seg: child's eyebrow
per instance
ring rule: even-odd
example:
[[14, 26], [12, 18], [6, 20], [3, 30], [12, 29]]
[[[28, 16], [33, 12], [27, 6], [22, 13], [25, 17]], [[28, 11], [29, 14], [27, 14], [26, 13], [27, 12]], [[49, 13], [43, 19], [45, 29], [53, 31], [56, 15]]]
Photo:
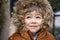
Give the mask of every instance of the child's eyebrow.
[[30, 13], [26, 13], [26, 15], [33, 15]]
[[42, 15], [40, 13], [38, 14], [38, 12], [36, 15]]

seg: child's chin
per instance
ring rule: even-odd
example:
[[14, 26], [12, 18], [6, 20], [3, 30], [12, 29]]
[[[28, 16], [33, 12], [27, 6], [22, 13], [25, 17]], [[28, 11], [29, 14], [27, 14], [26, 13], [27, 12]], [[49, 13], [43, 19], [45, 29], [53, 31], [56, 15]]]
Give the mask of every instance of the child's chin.
[[38, 31], [35, 30], [29, 30], [34, 33]]

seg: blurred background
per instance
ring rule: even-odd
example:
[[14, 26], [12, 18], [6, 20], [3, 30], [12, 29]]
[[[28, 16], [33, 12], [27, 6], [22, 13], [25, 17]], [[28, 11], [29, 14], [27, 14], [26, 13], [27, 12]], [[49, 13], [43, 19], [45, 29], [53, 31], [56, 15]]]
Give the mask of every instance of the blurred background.
[[[12, 17], [13, 13], [13, 9], [14, 3], [18, 0], [0, 0], [0, 40], [8, 40], [8, 38], [11, 34], [12, 36], [12, 33], [14, 33], [16, 29], [17, 28], [13, 25], [12, 21], [13, 21]], [[53, 26], [51, 30], [50, 28], [51, 33], [58, 39], [56, 40], [60, 40], [60, 0], [48, 0], [50, 3], [54, 12], [53, 22]]]

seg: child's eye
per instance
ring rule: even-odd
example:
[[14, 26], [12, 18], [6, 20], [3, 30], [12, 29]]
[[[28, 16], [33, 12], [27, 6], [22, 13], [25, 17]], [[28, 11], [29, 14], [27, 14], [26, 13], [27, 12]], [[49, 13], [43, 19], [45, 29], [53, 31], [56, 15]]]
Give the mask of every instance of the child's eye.
[[38, 18], [42, 18], [40, 17], [35, 17]]
[[29, 16], [25, 18], [27, 18], [27, 19], [32, 17]]

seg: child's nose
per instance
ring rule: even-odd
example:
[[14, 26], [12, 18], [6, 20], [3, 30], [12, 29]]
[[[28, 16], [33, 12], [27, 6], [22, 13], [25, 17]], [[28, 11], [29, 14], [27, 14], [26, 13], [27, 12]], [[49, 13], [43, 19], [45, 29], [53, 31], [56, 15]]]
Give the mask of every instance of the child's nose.
[[34, 19], [32, 19], [31, 22], [32, 24], [36, 24], [36, 20]]

